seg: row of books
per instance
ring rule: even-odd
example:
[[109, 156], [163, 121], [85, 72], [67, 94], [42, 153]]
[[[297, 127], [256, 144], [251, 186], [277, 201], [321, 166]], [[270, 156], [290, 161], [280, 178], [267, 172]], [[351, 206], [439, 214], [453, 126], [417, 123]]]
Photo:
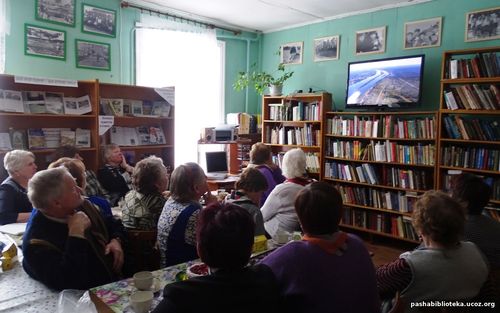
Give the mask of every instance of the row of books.
[[39, 114], [70, 114], [83, 115], [91, 112], [92, 108], [89, 96], [85, 95], [77, 98], [73, 97], [65, 97], [63, 93], [56, 92], [34, 91], [23, 91], [1, 90], [0, 88], [0, 111], [9, 112]]
[[[485, 183], [489, 185], [492, 191], [491, 198], [492, 200], [496, 200], [500, 201], [500, 178], [496, 177], [486, 176], [481, 176]], [[463, 172], [459, 170], [448, 170], [443, 176], [443, 190], [447, 192], [451, 191], [451, 184], [453, 177]]]
[[319, 146], [321, 143], [321, 133], [319, 129], [314, 129], [312, 125], [307, 125], [304, 127], [276, 127], [272, 128], [269, 126], [267, 126], [265, 142], [273, 144], [288, 145]]
[[238, 134], [252, 134], [257, 133], [259, 128], [261, 124], [261, 114], [256, 114], [254, 115], [246, 113], [228, 113], [226, 116], [226, 123], [229, 125], [238, 125]]
[[366, 163], [359, 165], [346, 164], [335, 162], [325, 162], [324, 176], [327, 177], [349, 181], [363, 183], [416, 190], [426, 190], [433, 184], [429, 181], [432, 176], [429, 176], [426, 170], [403, 169], [385, 166], [379, 167]]
[[405, 164], [422, 165], [434, 165], [435, 161], [435, 145], [431, 144], [423, 145], [419, 143], [415, 145], [405, 145], [387, 140], [384, 142], [379, 141], [375, 143], [372, 139], [365, 147], [361, 142], [356, 142], [334, 141], [330, 139], [326, 141], [326, 155], [329, 156], [357, 160], [361, 160], [383, 162], [393, 162]]
[[326, 128], [328, 133], [333, 135], [342, 136], [377, 137], [386, 138], [399, 138], [422, 139], [431, 139], [435, 138], [435, 119], [431, 117], [411, 119], [404, 119], [396, 118], [392, 115], [388, 115], [384, 117], [377, 116], [362, 118], [356, 116], [347, 119], [341, 116], [327, 119]]
[[130, 127], [112, 126], [110, 132], [110, 138], [111, 142], [121, 146], [153, 145], [166, 144], [165, 134], [161, 127], [149, 126]]
[[444, 92], [444, 96], [446, 107], [451, 110], [463, 109], [474, 110], [496, 110], [500, 109], [500, 91], [498, 86], [492, 84], [488, 85], [468, 84], [463, 84], [465, 85], [451, 86]]
[[14, 129], [10, 128], [8, 133], [0, 133], [0, 150], [22, 149], [25, 150], [50, 149], [57, 148], [64, 145], [71, 145], [84, 148], [91, 146], [91, 134], [89, 129], [83, 129], [79, 128], [75, 129], [65, 128], [31, 128], [26, 130], [22, 129]]
[[445, 128], [448, 138], [455, 139], [475, 140], [492, 141], [500, 141], [500, 125], [498, 120], [475, 119], [466, 118], [456, 115], [452, 116], [444, 116], [444, 122]]
[[[320, 169], [320, 160], [319, 153], [315, 152], [307, 152], [305, 153], [306, 157], [306, 169], [308, 173], [319, 173]], [[283, 160], [285, 152], [281, 152], [273, 155], [272, 158], [273, 163], [277, 165], [281, 168], [283, 164]]]
[[500, 75], [500, 55], [494, 51], [490, 53], [480, 53], [471, 58], [451, 59], [448, 62], [448, 71], [445, 76], [450, 79], [463, 78], [499, 77]]
[[369, 212], [362, 210], [345, 208], [342, 221], [345, 225], [349, 225], [366, 228], [372, 230], [392, 235], [398, 237], [417, 241], [419, 239], [417, 234], [413, 227], [411, 218], [406, 216], [391, 216], [387, 214], [384, 214]]
[[384, 209], [404, 213], [408, 213], [412, 212], [414, 204], [418, 198], [417, 192], [402, 192], [384, 191], [376, 189], [362, 187], [338, 186], [337, 187], [342, 196], [344, 205], [352, 204], [366, 206], [380, 209]]
[[169, 117], [172, 105], [166, 101], [157, 101], [122, 99], [116, 99], [100, 98], [100, 115], [129, 116], [146, 116]]
[[281, 103], [269, 103], [269, 120], [280, 121], [320, 121], [320, 108], [321, 106], [319, 102], [304, 103], [303, 101], [287, 100], [283, 99]]
[[442, 165], [447, 166], [469, 168], [494, 171], [500, 171], [500, 150], [488, 149], [476, 147], [448, 146], [443, 148], [442, 155]]

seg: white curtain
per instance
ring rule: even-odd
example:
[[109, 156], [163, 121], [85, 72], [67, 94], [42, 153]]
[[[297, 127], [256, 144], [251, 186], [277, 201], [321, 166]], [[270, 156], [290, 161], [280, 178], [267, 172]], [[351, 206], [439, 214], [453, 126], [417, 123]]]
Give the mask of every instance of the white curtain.
[[223, 107], [222, 103], [221, 50], [217, 43], [215, 31], [197, 28], [186, 24], [176, 23], [153, 17], [143, 16], [136, 32], [136, 81], [137, 85], [157, 87], [175, 86], [175, 165], [197, 160], [197, 142], [202, 127], [214, 126], [222, 122], [221, 118]]
[[0, 74], [6, 73], [5, 72], [5, 39], [6, 35], [8, 35], [10, 31], [10, 25], [7, 10], [7, 0], [0, 0]]

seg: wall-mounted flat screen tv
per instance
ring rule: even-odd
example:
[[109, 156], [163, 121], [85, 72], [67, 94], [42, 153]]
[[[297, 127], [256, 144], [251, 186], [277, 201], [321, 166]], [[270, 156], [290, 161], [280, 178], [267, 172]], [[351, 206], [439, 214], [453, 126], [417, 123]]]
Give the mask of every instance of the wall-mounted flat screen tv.
[[410, 107], [414, 107], [420, 104], [422, 89], [422, 85], [424, 61], [425, 55], [418, 55], [414, 56], [409, 56], [357, 62], [351, 62], [348, 66], [348, 73], [346, 103], [346, 108], [358, 108], [381, 107], [395, 108]]

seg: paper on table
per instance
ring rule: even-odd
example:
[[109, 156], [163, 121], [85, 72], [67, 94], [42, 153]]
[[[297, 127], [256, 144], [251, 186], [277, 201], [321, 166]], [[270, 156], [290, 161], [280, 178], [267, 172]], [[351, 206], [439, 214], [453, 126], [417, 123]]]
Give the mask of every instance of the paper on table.
[[27, 223], [11, 223], [13, 224], [8, 224], [0, 226], [0, 232], [7, 234], [14, 235], [20, 235], [24, 233], [27, 225]]

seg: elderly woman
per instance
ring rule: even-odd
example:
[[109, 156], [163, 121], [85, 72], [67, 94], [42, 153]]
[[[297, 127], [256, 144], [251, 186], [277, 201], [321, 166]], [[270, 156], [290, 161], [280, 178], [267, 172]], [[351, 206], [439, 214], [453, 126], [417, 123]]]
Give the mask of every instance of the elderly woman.
[[41, 282], [50, 288], [58, 290], [67, 289], [86, 289], [116, 280], [123, 264], [123, 252], [118, 241], [110, 238], [99, 211], [87, 201], [82, 198], [80, 189], [71, 175], [66, 168], [60, 167], [41, 171], [35, 174], [28, 184], [28, 195], [35, 208], [23, 238], [23, 266], [26, 272], [33, 278]]
[[247, 166], [256, 168], [265, 176], [268, 186], [266, 190], [261, 197], [260, 205], [264, 204], [267, 198], [276, 185], [284, 182], [285, 178], [282, 174], [281, 169], [272, 162], [272, 152], [271, 147], [263, 143], [255, 143], [252, 147], [250, 153], [250, 164]]
[[463, 209], [459, 203], [444, 193], [437, 191], [428, 191], [415, 203], [413, 213], [413, 225], [423, 242], [422, 246], [413, 251], [403, 253], [397, 260], [378, 268], [376, 272], [379, 291], [382, 298], [390, 300], [399, 292], [401, 300], [407, 307], [407, 311], [410, 311], [409, 303], [414, 302], [432, 300], [440, 300], [447, 301], [471, 299], [480, 293], [480, 291], [488, 276], [488, 267], [483, 256], [474, 243], [459, 241], [464, 229], [465, 217]]
[[10, 176], [4, 180], [0, 186], [0, 225], [8, 224], [18, 222], [27, 222], [32, 210], [32, 205], [27, 196], [26, 191], [29, 179], [36, 173], [37, 167], [35, 163], [35, 157], [32, 152], [21, 150], [14, 150], [5, 154], [4, 159], [4, 167]]
[[98, 170], [98, 179], [101, 184], [110, 194], [111, 201], [110, 202], [112, 206], [117, 205], [119, 200], [124, 197], [131, 188], [131, 175], [134, 169], [132, 166], [128, 165], [124, 156], [123, 155], [119, 146], [115, 144], [109, 144], [104, 147], [103, 152], [104, 167]]
[[337, 228], [342, 215], [342, 197], [336, 189], [327, 183], [323, 182], [315, 182], [301, 189], [295, 201], [295, 208], [305, 235], [301, 241], [293, 241], [264, 258], [262, 263], [270, 267], [275, 275], [281, 288], [281, 293], [284, 298], [286, 312], [340, 312], [363, 313], [368, 312], [375, 313], [380, 311], [374, 268], [368, 252], [364, 245], [363, 241], [354, 235], [344, 233]]
[[171, 175], [170, 184], [171, 195], [164, 206], [158, 222], [158, 240], [160, 249], [161, 263], [163, 267], [185, 262], [197, 258], [195, 229], [199, 214], [201, 210], [201, 206], [199, 202], [201, 196], [204, 196], [207, 204], [211, 202], [218, 201], [208, 191], [207, 180], [203, 170], [197, 163], [186, 163], [175, 168]]
[[262, 214], [259, 208], [262, 194], [267, 188], [267, 183], [266, 178], [262, 175], [260, 171], [254, 168], [246, 168], [240, 176], [239, 180], [235, 184], [235, 188], [236, 190], [229, 195], [226, 200], [227, 203], [232, 203], [242, 207], [250, 213], [254, 220], [255, 224], [255, 236], [265, 235], [264, 223]]
[[[86, 183], [84, 190], [87, 196], [98, 196], [110, 201], [110, 196], [108, 191], [104, 189], [97, 178], [95, 172], [89, 169], [85, 169], [85, 173]], [[80, 153], [78, 148], [72, 145], [63, 145], [55, 150], [54, 155], [54, 161], [64, 157], [77, 159], [84, 162], [84, 160]]]
[[168, 176], [167, 169], [164, 167], [162, 159], [152, 156], [138, 162], [135, 167], [132, 177], [132, 181], [134, 186], [134, 190], [129, 191], [126, 195], [121, 207], [122, 213], [122, 222], [126, 229], [145, 230], [156, 230], [159, 218], [166, 200], [161, 193], [166, 191], [168, 180]]
[[291, 149], [284, 155], [283, 162], [283, 172], [286, 178], [285, 182], [276, 186], [270, 194], [266, 201], [262, 206], [261, 211], [263, 215], [265, 228], [268, 233], [271, 237], [275, 237], [278, 232], [283, 231], [289, 232], [300, 231], [300, 224], [294, 206], [295, 197], [303, 188], [312, 181], [304, 177], [306, 170], [306, 157], [304, 152], [300, 149]]
[[252, 216], [242, 208], [231, 204], [221, 205], [216, 203], [201, 211], [196, 231], [198, 252], [202, 261], [209, 266], [211, 274], [207, 276], [195, 277], [188, 280], [167, 285], [164, 290], [163, 299], [153, 312], [156, 313], [197, 312], [282, 312], [280, 297], [275, 279], [271, 271], [266, 266], [258, 265], [251, 267], [246, 267], [250, 257], [254, 238]]

